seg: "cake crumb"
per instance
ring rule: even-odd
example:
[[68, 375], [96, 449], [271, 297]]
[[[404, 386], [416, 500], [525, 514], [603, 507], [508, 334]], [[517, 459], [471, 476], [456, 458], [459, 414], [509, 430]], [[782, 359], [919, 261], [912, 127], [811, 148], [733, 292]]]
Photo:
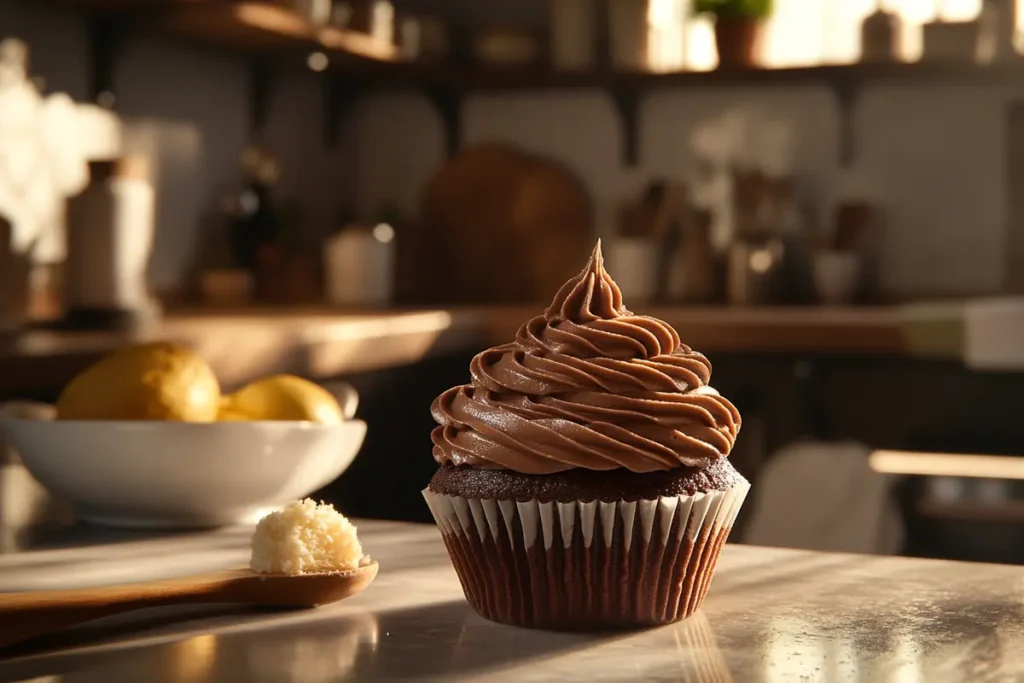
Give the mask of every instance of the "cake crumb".
[[356, 527], [330, 504], [319, 504], [309, 498], [293, 503], [264, 517], [257, 525], [252, 538], [250, 568], [257, 573], [294, 575], [350, 571], [362, 566], [363, 552], [357, 536]]

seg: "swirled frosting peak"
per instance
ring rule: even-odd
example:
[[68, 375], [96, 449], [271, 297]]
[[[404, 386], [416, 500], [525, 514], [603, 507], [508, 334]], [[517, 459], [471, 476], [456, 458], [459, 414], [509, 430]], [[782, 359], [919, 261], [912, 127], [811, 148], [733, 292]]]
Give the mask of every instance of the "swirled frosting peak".
[[438, 424], [432, 434], [435, 461], [493, 469], [507, 469], [529, 474], [549, 474], [576, 468], [607, 470], [622, 468], [635, 472], [650, 472], [684, 466], [705, 467], [730, 453], [742, 421], [734, 405], [709, 386], [711, 366], [706, 357], [683, 344], [675, 330], [663, 320], [631, 313], [623, 304], [621, 291], [605, 270], [599, 241], [584, 270], [562, 287], [545, 313], [522, 324], [513, 342], [483, 351], [471, 361], [471, 383], [447, 390], [433, 402], [432, 413]]
[[566, 283], [558, 292], [545, 313], [545, 320], [561, 319], [580, 324], [602, 319], [608, 319], [630, 314], [624, 306], [621, 291], [605, 270], [600, 240], [599, 239], [584, 270], [577, 276]]

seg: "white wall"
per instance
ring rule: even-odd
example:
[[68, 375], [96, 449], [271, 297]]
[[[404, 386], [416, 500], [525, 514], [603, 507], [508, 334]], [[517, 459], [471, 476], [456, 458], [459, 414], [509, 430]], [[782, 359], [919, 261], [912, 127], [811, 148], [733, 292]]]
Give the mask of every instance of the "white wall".
[[[854, 115], [860, 167], [880, 192], [888, 213], [881, 278], [883, 288], [899, 296], [987, 293], [1001, 289], [1007, 280], [1007, 246], [1024, 242], [1007, 240], [1006, 117], [1008, 103], [1024, 97], [1024, 87], [901, 85], [872, 85], [863, 90]], [[598, 94], [506, 95], [472, 98], [464, 112], [465, 140], [504, 139], [552, 155], [580, 173], [600, 209], [635, 191], [642, 178], [679, 173], [686, 162], [683, 143], [698, 120], [730, 107], [755, 104], [773, 114], [787, 114], [797, 121], [801, 132], [797, 171], [816, 177], [827, 195], [837, 176], [839, 116], [831, 91], [826, 86], [760, 89], [739, 87], [660, 92], [648, 100], [641, 114], [640, 165], [634, 170], [620, 168], [620, 130], [608, 102]], [[408, 97], [381, 99], [362, 108], [358, 157], [360, 202], [367, 206], [386, 195], [414, 207], [421, 178], [412, 178], [410, 168], [433, 169], [443, 158], [426, 150], [442, 150], [440, 122], [422, 103]], [[509, 22], [541, 27], [546, 14], [547, 0], [523, 0], [513, 3], [496, 0], [447, 0], [472, 25]], [[842, 40], [857, 41], [859, 16], [874, 9], [871, 2], [832, 18], [848, 28]], [[971, 17], [981, 4], [967, 0], [946, 4], [948, 18]], [[388, 149], [409, 151], [398, 156], [373, 152], [384, 138]], [[930, 18], [930, 4], [924, 14], [910, 12], [916, 24]], [[403, 182], [397, 187], [387, 180], [400, 172]], [[606, 236], [607, 219], [598, 228]], [[1024, 264], [1024, 252], [1013, 257]], [[447, 3], [433, 2], [434, 11]]]
[[[129, 46], [117, 77], [118, 111], [125, 121], [124, 140], [128, 151], [140, 150], [151, 154], [158, 193], [156, 253], [151, 267], [152, 284], [162, 290], [177, 285], [194, 252], [196, 233], [200, 217], [216, 195], [237, 178], [237, 156], [248, 136], [247, 72], [243, 60], [173, 44], [149, 41]], [[323, 144], [322, 132], [321, 86], [315, 75], [290, 76], [278, 85], [263, 140], [278, 155], [282, 170], [279, 196], [301, 200], [314, 230], [327, 230], [342, 205], [351, 202], [354, 173], [352, 145], [346, 138], [333, 150]], [[33, 73], [44, 77], [49, 91], [64, 91], [82, 101], [88, 88], [86, 24], [79, 14], [54, 8], [52, 3], [0, 1], [0, 37], [15, 36], [29, 42]]]
[[[885, 203], [888, 216], [881, 277], [883, 289], [899, 296], [996, 292], [1005, 284], [1007, 239], [1005, 158], [1007, 105], [1024, 90], [983, 86], [889, 86], [878, 84], [865, 89], [856, 109], [855, 122], [860, 167], [872, 178]], [[838, 105], [827, 87], [737, 88], [662, 91], [649, 97], [641, 113], [639, 166], [634, 170], [622, 168], [620, 130], [611, 106], [600, 93], [488, 95], [470, 98], [464, 111], [464, 140], [504, 139], [553, 156], [578, 172], [590, 189], [599, 211], [635, 190], [643, 177], [680, 175], [686, 167], [685, 141], [697, 121], [734, 106], [754, 104], [769, 113], [792, 117], [799, 127], [798, 172], [820, 179], [825, 195], [838, 174]], [[440, 121], [426, 103], [410, 95], [384, 97], [364, 104], [359, 113], [357, 160], [360, 204], [368, 207], [384, 197], [415, 208], [420, 184], [444, 157]], [[598, 229], [607, 235], [606, 221]]]

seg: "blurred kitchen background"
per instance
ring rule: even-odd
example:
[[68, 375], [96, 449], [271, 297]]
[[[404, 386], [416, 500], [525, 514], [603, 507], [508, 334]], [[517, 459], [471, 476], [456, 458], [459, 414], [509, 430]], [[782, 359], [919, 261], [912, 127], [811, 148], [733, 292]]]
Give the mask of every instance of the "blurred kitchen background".
[[[350, 515], [429, 521], [418, 492], [431, 476], [429, 403], [441, 390], [466, 380], [473, 353], [506, 340], [582, 265], [597, 236], [630, 308], [664, 318], [715, 364], [714, 385], [736, 401], [746, 421], [733, 459], [758, 492], [738, 531], [741, 542], [1024, 563], [1024, 425], [1017, 402], [1024, 386], [1024, 207], [1024, 78], [1019, 41], [1024, 2], [1009, 0], [288, 0], [273, 3], [196, 0], [1, 0], [0, 22], [0, 399], [53, 400], [68, 378], [129, 339], [166, 338], [188, 342], [208, 358], [228, 388], [276, 370], [355, 385], [370, 433], [352, 469], [321, 494]], [[23, 524], [52, 503], [9, 453], [0, 495], [0, 524]]]

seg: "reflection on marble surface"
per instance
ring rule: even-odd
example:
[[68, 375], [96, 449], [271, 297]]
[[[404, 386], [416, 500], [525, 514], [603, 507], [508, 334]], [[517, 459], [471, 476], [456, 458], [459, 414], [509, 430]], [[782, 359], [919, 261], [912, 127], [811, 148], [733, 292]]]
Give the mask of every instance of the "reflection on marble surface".
[[[0, 664], [0, 680], [52, 679], [61, 683], [163, 681], [325, 682], [330, 681], [688, 681], [706, 683], [817, 681], [901, 683], [987, 682], [1024, 680], [1024, 572], [1021, 568], [728, 546], [703, 611], [681, 624], [645, 632], [598, 634], [545, 633], [502, 626], [481, 620], [466, 605], [435, 528], [366, 521], [359, 526], [365, 547], [382, 565], [377, 582], [351, 600], [314, 611], [286, 612], [207, 608], [154, 611], [84, 627], [10, 652]], [[135, 567], [156, 570], [150, 556], [183, 555], [190, 545], [201, 560], [221, 545], [219, 561], [239, 563], [246, 551], [238, 546], [247, 529], [159, 541], [122, 542], [115, 547]], [[29, 554], [0, 558], [0, 589], [26, 582], [25, 573], [73, 575], [70, 565], [38, 562]], [[85, 564], [96, 564], [103, 545], [83, 550]], [[72, 550], [38, 552], [67, 561]]]

